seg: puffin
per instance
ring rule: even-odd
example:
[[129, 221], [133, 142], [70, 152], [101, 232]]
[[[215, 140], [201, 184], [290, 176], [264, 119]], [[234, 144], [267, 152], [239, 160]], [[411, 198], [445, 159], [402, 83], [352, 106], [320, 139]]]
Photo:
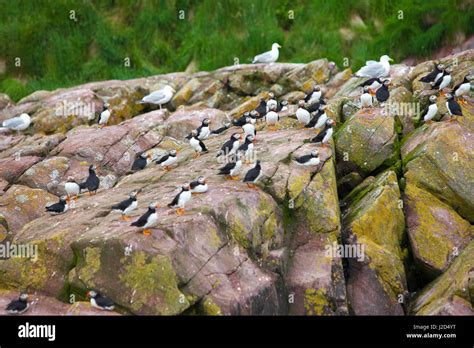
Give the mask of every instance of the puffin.
[[246, 124], [242, 126], [243, 131], [245, 135], [246, 136], [251, 135], [254, 137], [255, 137], [257, 132], [256, 131], [255, 126], [252, 121], [252, 119], [251, 117], [247, 117], [246, 122]]
[[319, 154], [318, 150], [314, 149], [316, 150], [312, 150], [310, 154], [294, 158], [294, 160], [297, 165], [304, 166], [314, 166], [319, 164], [320, 162]]
[[359, 69], [355, 75], [357, 77], [379, 78], [389, 76], [390, 72], [390, 61], [394, 60], [387, 55], [382, 55], [379, 62], [371, 60], [370, 61], [366, 61], [366, 65]]
[[30, 305], [28, 302], [28, 294], [24, 293], [21, 293], [18, 299], [12, 301], [6, 306], [5, 311], [10, 314], [21, 314], [25, 312], [29, 309]]
[[143, 234], [146, 235], [150, 235], [152, 231], [148, 228], [152, 226], [157, 222], [158, 218], [156, 211], [156, 209], [160, 207], [156, 204], [150, 204], [147, 211], [137, 220], [130, 225], [141, 228], [145, 228], [143, 230]]
[[159, 105], [159, 108], [162, 109], [162, 105], [166, 104], [171, 100], [175, 92], [177, 91], [172, 87], [168, 85], [163, 88], [159, 90], [155, 91], [144, 97], [144, 98], [137, 102], [137, 103], [141, 104], [148, 103], [156, 105]]
[[228, 180], [238, 180], [238, 174], [242, 166], [241, 156], [241, 152], [237, 152], [237, 154], [233, 156], [231, 161], [230, 161], [224, 166], [220, 168], [219, 169], [218, 175], [225, 175], [225, 179]]
[[452, 80], [452, 76], [451, 75], [452, 69], [448, 67], [449, 68], [446, 68], [442, 77], [436, 82], [431, 82], [432, 89], [436, 88], [440, 91], [441, 91], [440, 95], [444, 95], [444, 89], [449, 86]]
[[319, 119], [319, 118], [324, 112], [324, 104], [320, 104], [318, 110], [314, 112], [311, 113], [311, 119], [309, 123], [304, 126], [306, 128], [314, 128], [314, 127]]
[[270, 108], [272, 105], [275, 106], [275, 111], [278, 106], [278, 102], [276, 101], [275, 96], [273, 92], [269, 92], [269, 100], [267, 102], [267, 113], [270, 109]]
[[87, 298], [89, 296], [92, 307], [103, 310], [112, 311], [115, 309], [115, 305], [113, 301], [104, 296], [97, 292], [92, 290], [87, 293]]
[[322, 95], [321, 89], [319, 85], [316, 85], [313, 89], [313, 91], [305, 96], [304, 101], [305, 102], [310, 105], [314, 104], [319, 102]]
[[67, 194], [67, 197], [68, 201], [72, 198], [76, 201], [78, 197], [80, 192], [80, 186], [71, 175], [67, 178], [67, 182], [66, 182], [64, 187]]
[[224, 132], [229, 128], [230, 128], [231, 124], [227, 122], [221, 127], [211, 131], [211, 134], [220, 134]]
[[333, 128], [336, 124], [336, 122], [335, 121], [331, 119], [327, 119], [326, 123], [324, 128], [320, 133], [310, 140], [310, 142], [315, 143], [319, 143], [321, 142], [323, 147], [326, 147], [330, 140], [333, 134]]
[[380, 87], [382, 84], [382, 82], [380, 78], [376, 77], [374, 78], [370, 78], [365, 81], [358, 86], [363, 88], [366, 86], [370, 87], [369, 88], [369, 91], [373, 91]]
[[137, 171], [142, 170], [151, 162], [151, 156], [150, 154], [142, 153], [143, 154], [139, 154], [133, 163], [132, 166], [131, 170], [133, 171]]
[[260, 160], [256, 160], [254, 167], [247, 171], [247, 172], [244, 177], [243, 182], [246, 183], [249, 188], [256, 189], [257, 187], [255, 186], [256, 182], [260, 179], [262, 175], [262, 171], [260, 163]]
[[[209, 136], [211, 133], [209, 126], [211, 122], [208, 118], [204, 118], [201, 124], [196, 130], [198, 134], [197, 138], [200, 140], [206, 140]], [[189, 134], [186, 138], [186, 139], [190, 139], [192, 136], [192, 134]]]
[[288, 102], [287, 100], [283, 100], [279, 102], [278, 102], [276, 110], [276, 112], [285, 111], [288, 109]]
[[96, 167], [94, 165], [90, 165], [89, 168], [89, 174], [85, 182], [81, 183], [80, 186], [81, 190], [86, 189], [87, 189], [90, 195], [91, 195], [93, 191], [95, 195], [98, 189], [100, 184], [100, 180], [96, 174], [95, 169], [96, 171]]
[[423, 122], [430, 123], [431, 123], [433, 119], [436, 115], [438, 112], [437, 102], [437, 98], [435, 95], [431, 95], [429, 99], [429, 105], [424, 111], [421, 116], [423, 120]]
[[191, 193], [194, 194], [200, 194], [204, 193], [208, 191], [207, 179], [203, 176], [199, 176], [195, 181], [193, 181], [189, 184]]
[[61, 198], [60, 196], [59, 202], [53, 204], [45, 207], [46, 211], [52, 213], [52, 215], [55, 215], [63, 213], [67, 211], [68, 209], [67, 197], [66, 196], [62, 196]]
[[279, 121], [279, 116], [277, 112], [275, 111], [276, 109], [275, 105], [272, 104], [270, 107], [270, 110], [266, 113], [265, 118], [267, 125], [268, 123], [269, 129], [270, 131], [274, 131], [277, 130], [277, 124]]
[[244, 143], [239, 146], [236, 152], [239, 153], [243, 153], [246, 160], [245, 162], [247, 163], [250, 161], [247, 159], [252, 158], [253, 154], [254, 144], [254, 137], [251, 135], [247, 135], [245, 139]]
[[219, 151], [216, 156], [217, 157], [224, 155], [225, 156], [235, 153], [240, 144], [241, 136], [239, 133], [233, 133], [230, 138], [229, 140], [224, 143]]
[[390, 81], [388, 80], [384, 80], [382, 84], [377, 90], [375, 94], [376, 98], [380, 104], [381, 103], [387, 101], [390, 95], [390, 93], [388, 87], [390, 83]]
[[122, 220], [127, 221], [129, 221], [128, 215], [134, 210], [136, 209], [138, 204], [137, 200], [137, 196], [138, 192], [132, 192], [129, 197], [128, 199], [124, 200], [117, 204], [112, 206], [112, 211], [119, 212], [122, 214]]
[[111, 111], [109, 109], [110, 104], [106, 102], [105, 104], [104, 102], [104, 109], [101, 113], [98, 119], [98, 122], [99, 128], [102, 128], [107, 125], [109, 119], [111, 115]]
[[208, 151], [205, 145], [202, 141], [198, 139], [198, 134], [197, 130], [193, 130], [191, 134], [192, 136], [189, 141], [192, 148], [194, 149], [196, 158], [200, 156], [201, 153], [207, 153]]
[[299, 106], [296, 112], [296, 117], [299, 122], [301, 128], [307, 125], [310, 121], [310, 112], [306, 109], [305, 102], [304, 100], [299, 100], [298, 105]]
[[259, 118], [259, 119], [264, 117], [267, 112], [267, 104], [266, 100], [262, 97], [260, 98], [260, 102], [258, 106], [255, 110], [259, 115], [256, 117]]
[[319, 102], [306, 107], [307, 111], [311, 113], [312, 113], [319, 110], [321, 104], [322, 105], [326, 105], [327, 103], [327, 99], [325, 98], [321, 98]]
[[172, 149], [166, 154], [157, 160], [156, 159], [156, 164], [161, 166], [165, 171], [170, 171], [172, 166], [177, 162], [177, 155], [178, 151], [174, 149]]
[[328, 120], [328, 117], [325, 111], [326, 107], [326, 105], [322, 105], [323, 113], [319, 116], [317, 121], [314, 127], [315, 132], [319, 132], [322, 127], [326, 125], [326, 121]]
[[177, 215], [183, 215], [185, 212], [185, 205], [191, 200], [192, 194], [190, 190], [190, 185], [185, 185], [181, 187], [181, 191], [175, 196], [171, 203], [168, 204], [168, 207], [174, 208], [178, 208], [177, 209], [176, 211]]
[[451, 117], [450, 121], [452, 121], [458, 116], [463, 116], [461, 107], [452, 94], [448, 93], [447, 92], [446, 97], [447, 98], [446, 105], [447, 109]]
[[472, 77], [468, 73], [464, 78], [462, 82], [458, 84], [453, 88], [453, 92], [455, 96], [461, 104], [465, 103], [464, 95], [468, 94], [470, 92], [471, 88], [471, 83]]
[[361, 107], [363, 108], [372, 107], [373, 101], [373, 97], [370, 93], [369, 88], [368, 86], [364, 86], [364, 92], [360, 97]]
[[249, 118], [250, 116], [250, 112], [244, 112], [243, 115], [236, 120], [232, 120], [234, 121], [232, 122], [234, 126], [241, 127], [246, 124], [248, 116]]
[[443, 64], [437, 64], [434, 70], [428, 74], [418, 80], [421, 82], [427, 83], [434, 82], [436, 83], [443, 75], [444, 73], [444, 68], [445, 68]]
[[252, 62], [253, 64], [258, 63], [273, 63], [277, 61], [279, 56], [279, 48], [282, 48], [281, 47], [278, 43], [274, 43], [273, 42], [271, 51], [268, 51], [259, 55], [255, 56]]

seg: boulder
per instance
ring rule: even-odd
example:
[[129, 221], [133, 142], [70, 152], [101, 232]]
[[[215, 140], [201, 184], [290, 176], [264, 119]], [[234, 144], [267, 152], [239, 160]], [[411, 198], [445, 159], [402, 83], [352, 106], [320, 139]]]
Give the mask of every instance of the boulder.
[[0, 178], [11, 183], [14, 183], [18, 177], [22, 175], [26, 170], [42, 159], [36, 156], [22, 156], [20, 155], [15, 157], [9, 157], [0, 159]]

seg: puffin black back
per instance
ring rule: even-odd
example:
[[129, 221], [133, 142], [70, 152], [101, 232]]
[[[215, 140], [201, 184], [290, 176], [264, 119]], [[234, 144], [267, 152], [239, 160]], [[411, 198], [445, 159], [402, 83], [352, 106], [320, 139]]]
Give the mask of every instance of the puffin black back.
[[[474, 73], [473, 1], [409, 0], [322, 1], [288, 0], [110, 1], [28, 0], [0, 4], [0, 301], [1, 346], [31, 342], [86, 343], [141, 343], [149, 338], [193, 343], [233, 341], [267, 343], [371, 343], [440, 342], [452, 345], [468, 342], [474, 309], [474, 139], [474, 103], [472, 84]], [[271, 325], [271, 333], [261, 331], [264, 321]], [[178, 328], [187, 334], [165, 335]]]

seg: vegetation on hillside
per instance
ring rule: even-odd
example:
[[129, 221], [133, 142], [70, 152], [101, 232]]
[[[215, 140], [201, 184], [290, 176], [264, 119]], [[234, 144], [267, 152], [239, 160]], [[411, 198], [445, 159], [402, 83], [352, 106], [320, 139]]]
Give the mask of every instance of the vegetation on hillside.
[[16, 100], [38, 89], [53, 89], [90, 81], [109, 79], [124, 79], [183, 70], [193, 61], [199, 70], [210, 70], [235, 63], [236, 58], [242, 63], [249, 63], [254, 55], [268, 50], [273, 42], [278, 42], [283, 46], [279, 61], [306, 62], [324, 56], [342, 66], [345, 61], [356, 69], [367, 59], [374, 59], [386, 53], [398, 60], [411, 56], [428, 57], [433, 50], [452, 40], [461, 33], [467, 36], [474, 33], [474, 7], [469, 0], [232, 0], [158, 0], [140, 1], [110, 0], [96, 1], [46, 0], [41, 1], [27, 0], [15, 2], [0, 0], [0, 92], [6, 93]]

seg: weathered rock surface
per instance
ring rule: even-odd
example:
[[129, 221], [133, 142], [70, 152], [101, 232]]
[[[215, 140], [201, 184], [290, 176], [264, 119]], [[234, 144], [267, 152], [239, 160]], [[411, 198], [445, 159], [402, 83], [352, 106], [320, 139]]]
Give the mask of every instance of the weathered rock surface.
[[[419, 126], [418, 120], [399, 106], [425, 106], [432, 91], [415, 81], [433, 67], [433, 61], [413, 67], [394, 65], [391, 71], [391, 100], [367, 110], [360, 110], [361, 78], [352, 78], [350, 68], [340, 72], [334, 64], [323, 59], [305, 64], [236, 65], [211, 72], [185, 72], [124, 81], [103, 81], [51, 92], [39, 91], [0, 111], [0, 120], [28, 111], [33, 117], [35, 126], [22, 135], [0, 135], [0, 241], [37, 246], [37, 258], [13, 258], [0, 260], [0, 288], [15, 291], [0, 294], [0, 301], [7, 301], [25, 290], [39, 299], [31, 314], [97, 314], [87, 303], [66, 304], [72, 294], [80, 302], [89, 289], [96, 289], [113, 300], [121, 314], [166, 315], [192, 314], [211, 315], [336, 315], [471, 314], [474, 295], [472, 253], [474, 197], [473, 156], [474, 100], [468, 96], [462, 120]], [[267, 97], [269, 92], [295, 103], [319, 83], [328, 99], [327, 114], [338, 122], [334, 138], [327, 147], [307, 143], [315, 132], [297, 128], [294, 104], [281, 114], [279, 131], [271, 132], [265, 124], [258, 124], [254, 159], [260, 159], [264, 173], [255, 191], [240, 181], [227, 181], [216, 173], [224, 163], [214, 155], [237, 128], [204, 140], [209, 152], [197, 158], [184, 137], [207, 116], [213, 129], [257, 107], [260, 97]], [[102, 185], [96, 195], [82, 194], [66, 213], [54, 217], [45, 213], [44, 206], [64, 194], [64, 183], [69, 175], [82, 182], [88, 175], [87, 165], [95, 164]], [[133, 220], [146, 211], [148, 203], [159, 203], [158, 221], [147, 237], [110, 208], [136, 190], [141, 190]], [[208, 177], [209, 192], [194, 196], [182, 217], [166, 206], [177, 193], [177, 187], [201, 175]], [[171, 149], [179, 150], [177, 167], [168, 173], [154, 163], [139, 172], [129, 172], [136, 155], [146, 152], [156, 159]], [[164, 110], [135, 103], [146, 94], [170, 83], [178, 92]], [[457, 57], [459, 64], [453, 75], [456, 84], [472, 66], [474, 50], [444, 59], [451, 64]], [[310, 153], [317, 146], [322, 163], [312, 168], [297, 166], [292, 158]], [[108, 126], [100, 130], [95, 123], [104, 101], [111, 103], [112, 116]], [[438, 98], [440, 120], [448, 120], [444, 97]], [[252, 167], [246, 163], [240, 176]], [[421, 275], [415, 284], [411, 278]]]

